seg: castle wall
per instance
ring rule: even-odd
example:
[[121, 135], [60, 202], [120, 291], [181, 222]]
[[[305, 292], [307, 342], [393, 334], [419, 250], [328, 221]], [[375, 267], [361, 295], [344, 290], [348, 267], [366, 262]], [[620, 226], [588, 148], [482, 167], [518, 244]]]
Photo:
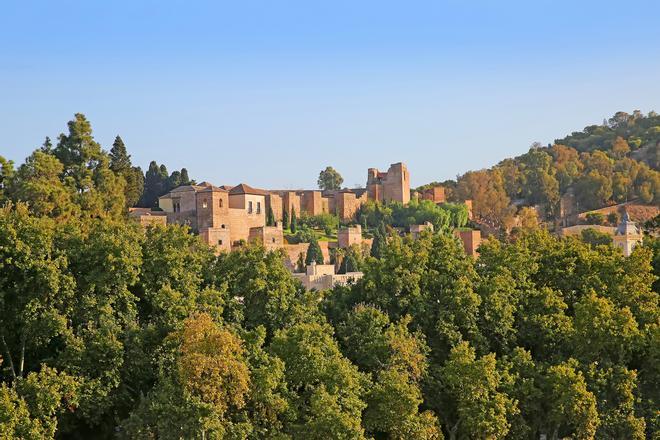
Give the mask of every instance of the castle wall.
[[281, 227], [269, 226], [259, 227], [249, 229], [249, 242], [253, 243], [256, 242], [260, 242], [268, 251], [282, 248], [284, 244], [283, 232]]
[[294, 191], [287, 191], [282, 194], [283, 205], [283, 209], [288, 213], [290, 218], [293, 209], [294, 210], [299, 218], [301, 211], [301, 205], [300, 196]]
[[276, 222], [282, 222], [283, 206], [283, 201], [281, 196], [277, 194], [271, 193], [265, 197], [266, 209], [266, 215], [268, 215], [268, 210], [272, 209], [274, 217]]
[[324, 212], [323, 207], [322, 195], [321, 191], [310, 190], [308, 191], [303, 191], [300, 198], [301, 202], [301, 211], [306, 213], [311, 216], [319, 215]]

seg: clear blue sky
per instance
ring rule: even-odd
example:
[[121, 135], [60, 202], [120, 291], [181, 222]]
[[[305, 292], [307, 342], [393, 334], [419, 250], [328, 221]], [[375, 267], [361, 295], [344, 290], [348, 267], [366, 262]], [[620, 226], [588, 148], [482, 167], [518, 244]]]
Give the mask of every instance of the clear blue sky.
[[349, 187], [364, 182], [367, 167], [387, 168], [391, 162], [406, 161], [414, 185], [449, 178], [465, 171], [490, 166], [501, 159], [524, 152], [533, 141], [548, 142], [591, 123], [598, 123], [618, 110], [660, 110], [660, 1], [385, 1], [258, 1], [206, 2], [184, 1], [5, 1], [0, 3], [0, 154], [20, 163], [47, 135], [54, 139], [77, 111], [91, 119], [97, 140], [108, 150], [116, 134], [123, 136], [135, 163], [145, 168], [151, 159], [167, 165], [169, 170], [186, 166], [193, 178], [221, 184], [244, 181], [253, 185], [274, 188], [314, 187], [319, 170], [329, 164], [339, 169]]

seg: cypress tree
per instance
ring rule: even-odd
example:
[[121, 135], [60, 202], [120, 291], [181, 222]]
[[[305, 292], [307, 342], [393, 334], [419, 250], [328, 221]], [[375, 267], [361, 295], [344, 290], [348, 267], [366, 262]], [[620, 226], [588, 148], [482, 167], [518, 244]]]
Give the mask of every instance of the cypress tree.
[[295, 208], [292, 208], [291, 214], [290, 225], [290, 229], [292, 233], [295, 233], [297, 229], [297, 220], [296, 215]]
[[323, 264], [324, 262], [323, 255], [318, 241], [315, 237], [310, 243], [308, 248], [306, 257], [305, 262], [308, 265], [314, 261], [318, 264]]
[[289, 218], [288, 211], [285, 209], [283, 213], [282, 226], [284, 230], [289, 229]]
[[274, 226], [275, 224], [275, 219], [273, 211], [271, 206], [269, 206], [267, 214], [266, 223], [267, 226]]

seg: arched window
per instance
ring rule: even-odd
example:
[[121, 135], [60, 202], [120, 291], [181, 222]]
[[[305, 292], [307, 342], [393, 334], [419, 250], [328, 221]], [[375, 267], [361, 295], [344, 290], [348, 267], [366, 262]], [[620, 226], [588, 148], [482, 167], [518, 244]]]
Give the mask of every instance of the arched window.
[[202, 204], [202, 208], [207, 208], [208, 206], [207, 200], [205, 199], [203, 199]]
[[219, 199], [219, 207], [222, 208], [223, 206], [223, 199]]

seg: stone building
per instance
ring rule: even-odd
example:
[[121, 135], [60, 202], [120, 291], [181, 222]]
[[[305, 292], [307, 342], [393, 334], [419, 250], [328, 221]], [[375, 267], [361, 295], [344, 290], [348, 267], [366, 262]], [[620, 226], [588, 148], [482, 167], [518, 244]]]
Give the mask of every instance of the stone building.
[[394, 201], [406, 204], [410, 201], [410, 176], [405, 164], [401, 162], [390, 165], [388, 172], [381, 172], [375, 168], [368, 168], [367, 185], [368, 198], [372, 200], [383, 202], [390, 202]]
[[355, 244], [359, 245], [363, 244], [362, 229], [360, 225], [355, 225], [357, 226], [342, 227], [338, 229], [337, 236], [337, 246], [340, 248], [348, 248]]
[[481, 243], [481, 230], [456, 230], [454, 233], [462, 242], [466, 254], [473, 257], [478, 257], [478, 248]]
[[424, 224], [414, 225], [410, 225], [410, 232], [413, 237], [413, 238], [417, 239], [424, 231], [429, 231], [433, 232], [434, 228], [433, 224], [429, 222], [425, 222]]
[[155, 225], [163, 225], [163, 226], [167, 224], [167, 217], [165, 212], [159, 211], [153, 211], [149, 208], [129, 208], [129, 212], [128, 215], [129, 219], [133, 220], [137, 222], [144, 227]]
[[429, 200], [437, 204], [445, 203], [446, 201], [445, 189], [441, 186], [434, 186], [436, 187], [429, 188], [420, 192], [419, 197], [422, 200]]
[[[295, 211], [297, 216], [306, 215], [314, 216], [325, 213], [337, 215], [342, 221], [351, 221], [360, 207], [368, 200], [407, 203], [410, 199], [410, 177], [406, 166], [402, 163], [391, 164], [387, 172], [383, 173], [375, 169], [369, 169], [366, 188], [348, 189], [336, 191], [302, 190], [265, 190], [254, 188], [244, 183], [234, 186], [215, 186], [207, 182], [177, 187], [159, 198], [159, 205], [168, 223], [186, 224], [207, 243], [214, 246], [219, 250], [228, 250], [245, 242], [260, 241], [269, 248], [285, 246], [281, 224], [285, 211], [290, 215]], [[265, 226], [268, 210], [272, 210], [274, 218], [279, 227]], [[343, 236], [342, 240], [356, 240], [354, 231]]]
[[363, 272], [351, 272], [344, 274], [335, 274], [335, 266], [331, 264], [327, 265], [319, 265], [313, 262], [312, 264], [307, 266], [305, 273], [294, 273], [293, 276], [297, 279], [309, 290], [313, 289], [320, 290], [325, 290], [330, 289], [337, 285], [345, 285], [350, 284], [362, 278]]
[[631, 221], [628, 215], [627, 211], [625, 211], [621, 222], [618, 226], [613, 237], [613, 245], [622, 250], [623, 254], [627, 257], [631, 255], [633, 250], [643, 239], [643, 234], [634, 222]]

